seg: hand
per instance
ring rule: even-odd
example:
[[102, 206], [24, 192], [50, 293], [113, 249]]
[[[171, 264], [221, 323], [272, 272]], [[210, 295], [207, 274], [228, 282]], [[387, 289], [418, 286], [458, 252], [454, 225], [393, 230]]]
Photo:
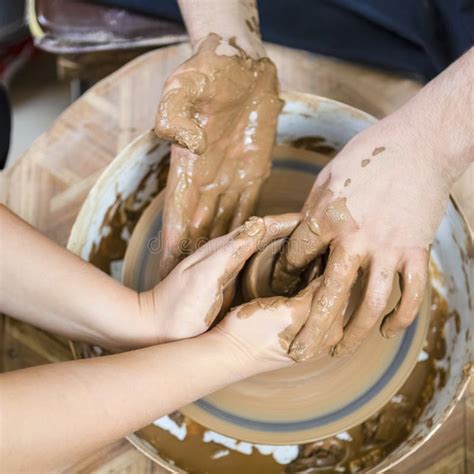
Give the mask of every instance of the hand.
[[240, 225], [252, 214], [261, 185], [269, 173], [277, 118], [283, 102], [278, 98], [278, 84], [275, 65], [267, 58], [254, 59], [232, 41], [225, 41], [217, 34], [210, 34], [199, 46], [195, 55], [188, 60], [168, 79], [158, 111], [155, 129], [158, 136], [181, 145], [172, 147], [171, 164], [167, 185], [163, 235], [165, 244], [160, 270], [162, 277], [166, 276], [183, 257], [183, 242], [193, 251], [205, 239], [219, 236]]
[[290, 298], [280, 296], [257, 299], [234, 309], [211, 331], [227, 341], [228, 345], [235, 348], [242, 358], [244, 367], [254, 367], [257, 373], [278, 369], [290, 365], [296, 361], [289, 355], [289, 350], [296, 335], [303, 326], [307, 319], [315, 291], [320, 287], [321, 279], [312, 281], [308, 286], [295, 296]]
[[210, 241], [184, 260], [160, 283], [153, 289], [139, 295], [140, 309], [140, 320], [153, 322], [157, 342], [165, 342], [192, 337], [203, 333], [211, 326], [220, 313], [227, 311], [233, 299], [236, 276], [253, 253], [269, 244], [272, 240], [288, 236], [296, 226], [299, 220], [299, 214], [287, 214], [278, 216], [268, 216], [264, 218], [251, 218], [246, 223], [229, 234]]
[[402, 293], [401, 300], [393, 312], [385, 317], [381, 329], [383, 335], [389, 337], [411, 324], [417, 314], [423, 298], [427, 280], [427, 268], [430, 246], [446, 206], [451, 182], [449, 175], [439, 168], [422, 136], [411, 134], [403, 128], [402, 116], [391, 116], [355, 137], [320, 173], [303, 209], [303, 219], [291, 236], [287, 249], [276, 265], [273, 286], [279, 291], [291, 290], [297, 282], [302, 270], [316, 257], [331, 248], [324, 274], [324, 282], [315, 295], [309, 319], [295, 340], [291, 353], [296, 353], [295, 348], [305, 347], [299, 358], [310, 358], [321, 345], [330, 328], [338, 327], [342, 334], [342, 315], [358, 273], [362, 269], [367, 282], [361, 302], [344, 331], [344, 336], [333, 352], [339, 354], [355, 351], [370, 329], [378, 322], [387, 303], [395, 273], [400, 273]]

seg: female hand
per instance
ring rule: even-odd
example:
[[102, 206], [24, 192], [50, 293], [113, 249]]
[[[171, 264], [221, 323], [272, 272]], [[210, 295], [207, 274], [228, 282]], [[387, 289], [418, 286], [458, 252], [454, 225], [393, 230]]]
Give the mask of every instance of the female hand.
[[278, 369], [292, 364], [296, 360], [289, 352], [293, 340], [305, 323], [309, 314], [314, 293], [320, 287], [321, 278], [313, 281], [295, 296], [290, 298], [280, 296], [257, 299], [233, 309], [222, 320], [211, 332], [226, 341], [229, 346], [237, 349], [233, 352], [241, 355], [243, 367], [254, 367], [257, 373]]
[[288, 236], [298, 223], [300, 214], [287, 214], [278, 216], [268, 216], [264, 218], [251, 218], [246, 223], [229, 234], [210, 241], [184, 260], [160, 283], [153, 289], [139, 295], [140, 319], [152, 322], [156, 336], [156, 341], [161, 343], [195, 336], [203, 333], [211, 326], [220, 313], [225, 312], [229, 307], [233, 299], [235, 279], [247, 260], [258, 250], [269, 244], [272, 240]]
[[277, 118], [283, 102], [278, 98], [278, 83], [275, 65], [267, 58], [260, 40], [251, 42], [243, 49], [240, 45], [246, 43], [236, 39], [225, 40], [213, 32], [201, 41], [194, 56], [187, 61], [168, 79], [158, 111], [155, 128], [157, 135], [179, 145], [172, 147], [171, 164], [167, 185], [163, 235], [165, 244], [160, 269], [162, 277], [166, 276], [184, 256], [183, 247], [194, 250], [203, 239], [218, 237], [240, 225], [252, 214], [261, 185], [269, 173]]

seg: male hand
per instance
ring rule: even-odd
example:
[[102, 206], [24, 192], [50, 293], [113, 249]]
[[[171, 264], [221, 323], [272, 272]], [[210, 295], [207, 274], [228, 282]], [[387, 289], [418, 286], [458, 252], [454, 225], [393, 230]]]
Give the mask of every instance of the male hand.
[[355, 351], [372, 327], [378, 322], [387, 304], [395, 274], [400, 273], [402, 293], [401, 300], [393, 312], [386, 316], [381, 327], [382, 334], [388, 338], [411, 324], [419, 310], [427, 283], [427, 271], [430, 246], [447, 204], [451, 179], [438, 165], [438, 161], [431, 156], [430, 147], [423, 137], [406, 131], [401, 116], [393, 116], [382, 121], [355, 137], [320, 173], [303, 209], [303, 219], [293, 233], [285, 252], [276, 264], [273, 286], [278, 292], [292, 291], [302, 272], [309, 263], [328, 249], [330, 251], [321, 286], [316, 292], [308, 320], [296, 338], [292, 348], [293, 357], [304, 359], [312, 357], [323, 344], [327, 335], [335, 329], [342, 335], [343, 316], [352, 288], [360, 272], [364, 273], [366, 283], [362, 300], [344, 331], [342, 339], [333, 351], [335, 355]]

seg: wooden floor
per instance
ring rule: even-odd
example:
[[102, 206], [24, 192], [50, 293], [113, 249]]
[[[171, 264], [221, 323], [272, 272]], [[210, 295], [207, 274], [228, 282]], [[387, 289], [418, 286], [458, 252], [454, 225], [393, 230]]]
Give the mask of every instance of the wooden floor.
[[[48, 132], [42, 135], [25, 155], [0, 176], [0, 201], [5, 202], [11, 209], [58, 243], [65, 246], [72, 225], [84, 199], [102, 171], [119, 151], [140, 133], [152, 127], [155, 111], [165, 79], [190, 53], [189, 45], [185, 44], [154, 51], [138, 58], [102, 81], [72, 105], [61, 115]], [[269, 54], [277, 64], [283, 89], [315, 93], [350, 104], [381, 118], [400, 106], [419, 90], [420, 85], [413, 81], [382, 72], [281, 47], [268, 45]], [[391, 472], [395, 473], [458, 474], [474, 473], [474, 385], [471, 380], [470, 390], [438, 433], [416, 453]], [[71, 355], [67, 342], [37, 330], [28, 325], [4, 317], [2, 321], [3, 331], [0, 341], [2, 370], [7, 370], [70, 359]], [[73, 473], [106, 472], [149, 473], [162, 471], [124, 440], [98, 452], [70, 469]]]

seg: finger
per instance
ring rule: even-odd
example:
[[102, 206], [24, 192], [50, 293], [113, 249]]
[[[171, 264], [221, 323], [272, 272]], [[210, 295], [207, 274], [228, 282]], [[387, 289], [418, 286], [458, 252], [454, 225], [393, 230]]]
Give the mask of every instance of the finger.
[[299, 213], [289, 213], [264, 217], [265, 227], [266, 231], [261, 243], [262, 248], [275, 240], [289, 236], [295, 229], [299, 223], [301, 217]]
[[[193, 265], [194, 265], [203, 260], [224, 246], [229, 243], [234, 233], [231, 233], [208, 241], [197, 249], [191, 254], [183, 261], [183, 268], [188, 268]], [[235, 232], [237, 232], [237, 228]]]
[[192, 154], [188, 151], [178, 147], [173, 146], [171, 150], [171, 158], [170, 169], [167, 182], [165, 202], [163, 214], [163, 226], [162, 230], [163, 244], [163, 249], [160, 258], [159, 270], [161, 279], [165, 278], [186, 254], [186, 248], [189, 241], [189, 231], [190, 217], [194, 210], [198, 195], [197, 187], [189, 183], [189, 173], [193, 171], [189, 169], [189, 163], [192, 163]]
[[381, 332], [384, 337], [389, 338], [393, 336], [398, 332], [408, 327], [414, 320], [421, 306], [425, 293], [428, 276], [428, 253], [425, 251], [411, 255], [406, 261], [403, 267], [402, 274], [402, 285], [401, 283], [402, 295], [399, 305], [390, 314], [385, 317], [381, 327]]
[[305, 360], [316, 354], [324, 342], [325, 338], [335, 319], [348, 302], [352, 286], [356, 278], [360, 263], [360, 257], [346, 251], [341, 245], [334, 248], [329, 257], [323, 279], [323, 283], [313, 299], [311, 311], [308, 321], [302, 329], [295, 340], [298, 344], [291, 350], [293, 359]]
[[265, 226], [262, 218], [253, 218], [248, 221], [231, 235], [218, 238], [210, 241], [186, 260], [183, 264], [183, 272], [193, 271], [196, 278], [204, 278], [203, 287], [209, 286], [209, 288], [203, 288], [203, 294], [209, 294], [209, 291], [215, 292], [214, 302], [208, 310], [205, 320], [207, 327], [211, 326], [218, 316], [222, 314], [224, 308], [229, 307], [234, 295], [234, 286], [235, 279], [247, 260], [255, 251], [261, 238], [265, 232]]
[[245, 187], [242, 192], [238, 203], [234, 213], [232, 221], [230, 225], [230, 229], [234, 229], [243, 223], [250, 216], [255, 212], [257, 202], [263, 182], [262, 180], [258, 180], [250, 184]]
[[223, 317], [231, 308], [234, 300], [236, 288], [235, 279], [234, 279], [224, 288], [223, 301], [221, 311], [219, 315], [219, 317]]
[[174, 142], [188, 149], [193, 153], [200, 155], [206, 150], [207, 142], [205, 131], [199, 125], [194, 118], [196, 96], [204, 94], [204, 90], [208, 81], [205, 75], [198, 73], [182, 73], [174, 78], [173, 83], [175, 87], [167, 91], [162, 98], [159, 105], [155, 122], [155, 132], [158, 137]]
[[336, 318], [328, 332], [325, 339], [323, 346], [323, 351], [326, 355], [327, 353], [332, 354], [334, 347], [340, 342], [343, 337], [344, 323], [344, 310], [342, 310]]
[[343, 336], [344, 322], [344, 309], [339, 312], [339, 313], [334, 320], [322, 342], [321, 346], [317, 349], [315, 353], [312, 357], [318, 356], [322, 356], [333, 355], [335, 347], [341, 340]]
[[199, 248], [198, 244], [204, 242], [209, 237], [213, 222], [216, 214], [220, 191], [216, 188], [212, 188], [202, 193], [200, 197], [191, 221], [190, 230], [190, 235], [193, 246], [194, 249]]
[[333, 355], [337, 356], [355, 352], [362, 342], [384, 314], [394, 285], [394, 277], [398, 278], [395, 271], [396, 261], [392, 265], [386, 266], [382, 266], [376, 263], [371, 266], [369, 276], [362, 300], [359, 306], [355, 311], [348, 324], [345, 330], [342, 341], [334, 348]]
[[299, 292], [296, 296], [286, 299], [288, 305], [293, 311], [293, 321], [291, 325], [287, 327], [283, 333], [279, 334], [280, 340], [283, 344], [286, 351], [294, 358], [290, 350], [294, 345], [294, 339], [303, 327], [307, 320], [311, 309], [311, 303], [317, 291], [321, 286], [322, 282], [322, 277], [314, 280], [305, 288]]
[[293, 233], [289, 241], [283, 254], [276, 263], [272, 281], [272, 287], [274, 291], [280, 294], [287, 294], [293, 292], [299, 283], [299, 277], [307, 265], [318, 256], [327, 248], [330, 237], [329, 235], [321, 236], [316, 218], [307, 214]]
[[[288, 213], [274, 216], [267, 216], [262, 219], [265, 225], [265, 232], [259, 243], [257, 250], [265, 247], [271, 242], [280, 238], [287, 237], [295, 228], [299, 221], [300, 215], [297, 213]], [[227, 234], [209, 241], [198, 249], [186, 259], [185, 268], [197, 263], [223, 247], [242, 232], [243, 225]], [[249, 221], [253, 222], [256, 218], [250, 218]]]
[[226, 235], [210, 241], [186, 259], [185, 268], [189, 268], [205, 260], [210, 267], [226, 276], [224, 283], [235, 277], [248, 259], [258, 250], [265, 247], [271, 242], [276, 239], [288, 236], [297, 225], [300, 217], [298, 213], [289, 213], [276, 216], [267, 216], [263, 218], [252, 217], [243, 225]]
[[208, 327], [214, 326], [219, 323], [230, 310], [235, 296], [235, 280], [228, 285], [223, 290], [223, 294], [222, 301], [219, 309], [217, 306], [213, 314], [211, 311], [209, 311], [206, 320], [208, 323]]
[[228, 232], [230, 223], [234, 214], [235, 209], [238, 203], [239, 197], [238, 193], [234, 191], [228, 191], [220, 197], [216, 213], [210, 234], [210, 238], [215, 238]]
[[257, 249], [266, 231], [265, 226], [264, 219], [253, 217], [240, 227], [230, 234], [210, 241], [198, 253], [199, 259], [195, 258], [190, 259], [190, 265], [186, 268], [191, 269], [197, 265], [206, 265], [201, 271], [207, 271], [210, 278], [218, 278], [223, 288], [234, 278], [241, 269], [247, 260]]

